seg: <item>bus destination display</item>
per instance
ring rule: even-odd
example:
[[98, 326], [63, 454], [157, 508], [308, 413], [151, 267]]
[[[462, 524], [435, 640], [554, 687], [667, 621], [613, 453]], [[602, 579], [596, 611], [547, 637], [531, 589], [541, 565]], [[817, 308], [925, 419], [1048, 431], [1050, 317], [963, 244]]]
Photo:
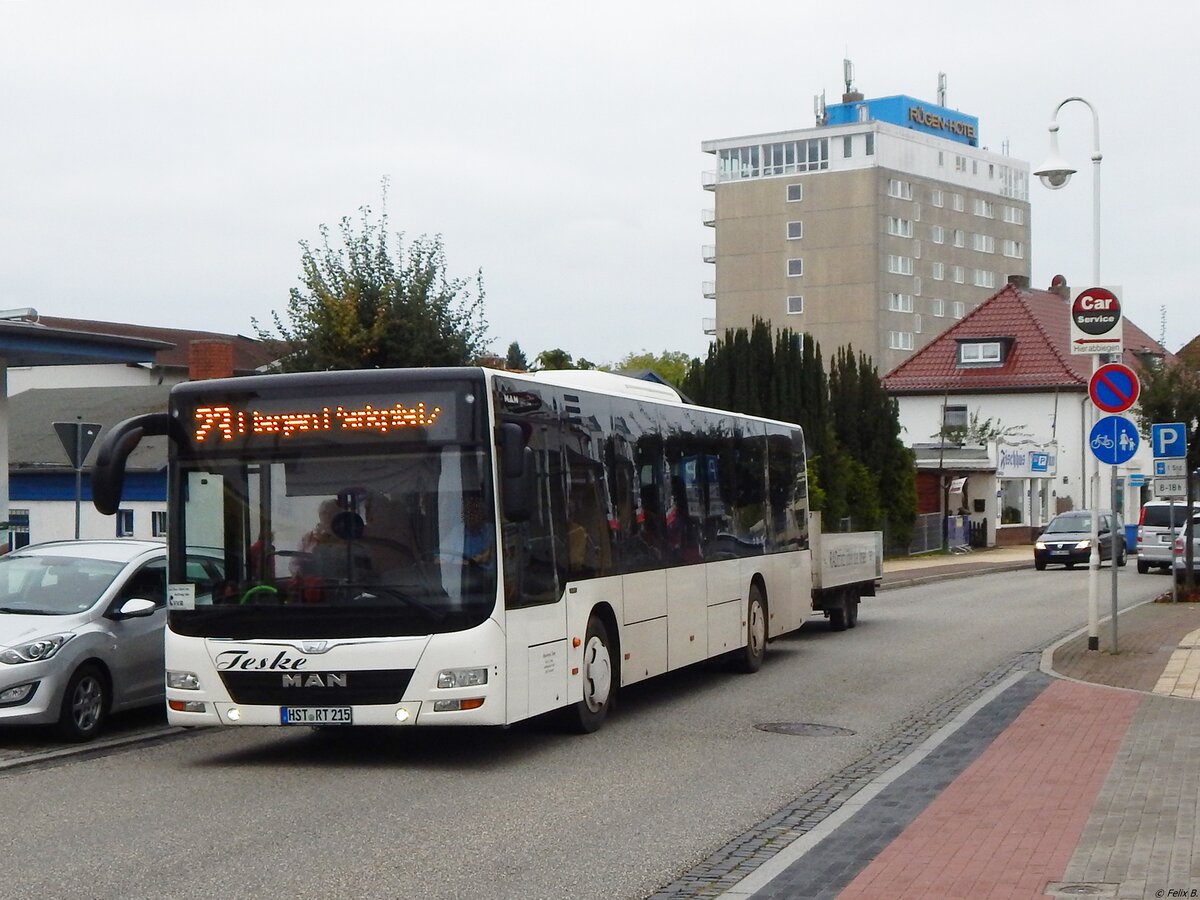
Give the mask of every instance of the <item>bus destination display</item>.
[[[449, 396], [404, 401], [375, 399], [370, 402], [335, 404], [310, 404], [281, 401], [240, 405], [235, 402], [202, 403], [193, 407], [188, 425], [190, 436], [196, 446], [216, 447], [226, 442], [252, 443], [261, 440], [274, 444], [320, 437], [338, 440], [353, 436], [368, 438], [400, 437], [418, 432], [431, 437], [430, 431], [450, 413], [445, 411]], [[453, 431], [452, 418], [449, 430]]]

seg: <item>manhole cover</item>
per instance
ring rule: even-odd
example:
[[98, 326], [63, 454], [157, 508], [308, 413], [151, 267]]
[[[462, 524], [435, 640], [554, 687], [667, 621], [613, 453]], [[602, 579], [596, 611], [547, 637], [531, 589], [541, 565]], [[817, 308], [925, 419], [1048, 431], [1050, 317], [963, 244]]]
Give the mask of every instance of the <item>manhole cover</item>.
[[834, 726], [812, 723], [784, 722], [762, 723], [753, 726], [757, 729], [768, 732], [797, 736], [853, 736], [855, 732], [845, 728]]
[[1060, 897], [1115, 897], [1119, 885], [1114, 883], [1052, 883], [1047, 885], [1045, 895]]

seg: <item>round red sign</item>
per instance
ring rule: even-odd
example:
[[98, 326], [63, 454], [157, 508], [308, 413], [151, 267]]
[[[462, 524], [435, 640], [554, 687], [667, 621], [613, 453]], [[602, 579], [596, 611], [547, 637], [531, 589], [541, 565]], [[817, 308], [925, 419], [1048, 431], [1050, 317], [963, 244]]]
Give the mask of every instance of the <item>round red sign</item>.
[[1121, 320], [1120, 300], [1110, 291], [1104, 288], [1094, 287], [1080, 293], [1073, 302], [1071, 312], [1073, 322], [1080, 331], [1092, 336], [1105, 334], [1112, 330]]
[[1140, 392], [1140, 383], [1133, 370], [1122, 364], [1113, 363], [1101, 366], [1093, 374], [1089, 382], [1089, 395], [1093, 403], [1100, 409], [1108, 413], [1120, 413], [1130, 408], [1136, 401]]

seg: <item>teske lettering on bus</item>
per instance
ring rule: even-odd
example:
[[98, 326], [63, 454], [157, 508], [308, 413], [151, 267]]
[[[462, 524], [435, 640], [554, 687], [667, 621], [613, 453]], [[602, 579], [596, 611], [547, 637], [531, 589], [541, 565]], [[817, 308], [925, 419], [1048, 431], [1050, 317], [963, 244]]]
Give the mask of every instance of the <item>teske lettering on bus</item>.
[[294, 657], [289, 655], [287, 651], [281, 651], [272, 658], [253, 656], [246, 650], [230, 650], [218, 654], [216, 658], [216, 666], [219, 671], [240, 670], [300, 670], [307, 664], [308, 660], [302, 657]]

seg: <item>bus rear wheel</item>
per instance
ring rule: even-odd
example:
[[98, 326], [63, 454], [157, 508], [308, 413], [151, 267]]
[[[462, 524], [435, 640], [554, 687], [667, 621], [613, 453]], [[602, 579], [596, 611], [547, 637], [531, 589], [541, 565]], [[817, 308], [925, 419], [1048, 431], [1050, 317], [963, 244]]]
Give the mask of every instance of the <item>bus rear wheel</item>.
[[583, 699], [565, 710], [565, 723], [570, 730], [579, 733], [592, 733], [599, 729], [606, 718], [615, 698], [617, 683], [608, 629], [602, 619], [593, 614], [589, 620], [584, 644], [581, 670], [583, 681]]

